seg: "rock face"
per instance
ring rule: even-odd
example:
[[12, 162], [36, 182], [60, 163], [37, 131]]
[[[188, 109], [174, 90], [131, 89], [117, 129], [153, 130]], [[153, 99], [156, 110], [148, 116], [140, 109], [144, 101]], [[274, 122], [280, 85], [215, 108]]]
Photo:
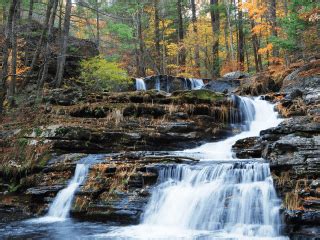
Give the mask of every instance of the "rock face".
[[255, 76], [245, 78], [241, 80], [241, 84], [238, 90], [240, 94], [247, 95], [251, 95], [256, 96], [272, 92], [276, 92], [280, 90], [281, 85], [278, 83], [265, 73], [260, 73], [262, 74], [253, 75]]
[[[121, 154], [97, 155], [95, 161], [91, 163], [88, 176], [83, 184], [76, 193], [71, 210], [71, 216], [75, 218], [96, 221], [108, 221], [126, 224], [135, 224], [139, 222], [140, 216], [149, 198], [152, 186], [157, 182], [158, 174], [162, 164], [168, 162], [181, 162], [184, 158], [170, 157], [166, 157], [165, 153], [161, 153], [133, 152], [135, 153]], [[0, 201], [5, 203], [0, 203], [0, 210], [1, 222], [5, 222], [44, 215], [48, 211], [49, 205], [60, 190], [66, 187], [67, 183], [73, 176], [77, 162], [86, 156], [82, 154], [65, 154], [54, 158], [42, 169], [21, 178], [19, 182], [23, 183], [18, 192], [7, 195], [0, 195]]]
[[320, 235], [319, 225], [320, 207], [319, 209], [320, 195], [320, 136], [319, 105], [320, 101], [319, 94], [320, 87], [318, 75], [312, 75], [305, 73], [316, 73], [319, 69], [319, 64], [313, 63], [300, 68], [284, 79], [284, 84], [282, 88], [283, 93], [265, 97], [278, 103], [276, 107], [282, 116], [287, 118], [277, 127], [265, 130], [260, 133], [260, 137], [239, 140], [233, 147], [235, 154], [240, 158], [253, 158], [262, 157], [269, 161], [271, 168], [275, 184], [279, 195], [283, 200], [283, 213], [287, 228], [288, 234], [294, 239], [315, 239], [311, 237]]
[[[59, 190], [65, 187], [75, 170], [77, 161], [87, 153], [110, 153], [100, 163], [91, 165], [88, 179], [77, 193], [71, 213], [73, 217], [80, 218], [127, 223], [137, 223], [148, 198], [151, 186], [157, 181], [158, 158], [150, 160], [150, 156], [160, 155], [160, 162], [181, 162], [181, 160], [171, 157], [161, 157], [163, 153], [157, 153], [153, 151], [178, 150], [197, 146], [202, 142], [219, 140], [233, 134], [234, 129], [230, 125], [232, 119], [229, 114], [238, 115], [240, 110], [228, 95], [203, 89], [195, 91], [177, 91], [169, 95], [160, 91], [88, 94], [76, 88], [45, 91], [44, 101], [37, 109], [26, 113], [22, 119], [27, 123], [18, 125], [5, 123], [0, 125], [1, 146], [0, 159], [0, 216], [7, 221], [12, 220], [9, 214], [13, 211], [23, 213], [23, 217], [44, 215]], [[10, 195], [15, 199], [8, 204], [7, 198], [1, 199]], [[139, 149], [149, 156], [140, 155]], [[118, 152], [126, 152], [125, 156]], [[30, 119], [35, 115], [37, 119]]]
[[230, 125], [232, 120], [231, 116], [238, 115], [240, 110], [227, 95], [206, 90], [188, 91], [179, 91], [168, 95], [162, 92], [153, 91], [120, 93], [108, 93], [92, 96], [86, 96], [77, 89], [58, 89], [45, 94], [45, 104], [42, 108], [42, 119], [46, 119], [44, 124], [27, 130], [12, 130], [11, 134], [7, 131], [0, 131], [5, 138], [7, 143], [11, 142], [8, 147], [12, 147], [14, 141], [9, 139], [18, 139], [26, 146], [35, 145], [40, 142], [51, 146], [51, 152], [74, 153], [104, 153], [140, 150], [151, 151], [168, 150], [178, 150], [196, 146], [206, 141], [213, 141], [221, 139], [233, 134], [233, 130]]

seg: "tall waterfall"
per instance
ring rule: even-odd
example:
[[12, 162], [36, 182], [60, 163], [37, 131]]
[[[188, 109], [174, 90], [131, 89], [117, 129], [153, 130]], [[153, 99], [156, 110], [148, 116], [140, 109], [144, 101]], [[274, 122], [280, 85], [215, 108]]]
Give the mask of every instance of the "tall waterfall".
[[146, 86], [145, 82], [143, 78], [136, 78], [136, 90], [139, 91], [146, 91]]
[[194, 149], [187, 150], [180, 154], [190, 154], [200, 159], [205, 160], [196, 165], [174, 165], [164, 167], [160, 172], [158, 185], [154, 188], [151, 198], [141, 219], [141, 224], [137, 226], [117, 229], [106, 235], [110, 237], [118, 237], [126, 239], [255, 239], [288, 239], [280, 234], [281, 223], [279, 215], [280, 202], [276, 195], [270, 171], [269, 164], [261, 160], [238, 160], [233, 158], [231, 149], [233, 144], [239, 139], [258, 135], [261, 130], [276, 126], [280, 123], [272, 105], [262, 100], [237, 97], [233, 101], [240, 109], [240, 113], [234, 117], [241, 120], [244, 132], [217, 143], [209, 143]]

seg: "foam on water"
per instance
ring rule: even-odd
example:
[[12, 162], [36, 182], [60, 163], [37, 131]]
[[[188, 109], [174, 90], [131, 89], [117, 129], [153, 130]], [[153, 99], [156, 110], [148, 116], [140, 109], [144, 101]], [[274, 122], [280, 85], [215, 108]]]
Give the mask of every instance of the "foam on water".
[[281, 122], [273, 109], [273, 105], [257, 98], [253, 100], [245, 97], [235, 97], [234, 101], [240, 111], [231, 121], [241, 122], [243, 132], [220, 142], [208, 143], [194, 149], [189, 149], [177, 154], [191, 155], [199, 159], [206, 160], [196, 166], [188, 165], [180, 165], [164, 166], [160, 172], [158, 184], [154, 189], [150, 200], [142, 217], [140, 225], [121, 228], [116, 228], [111, 232], [97, 236], [98, 238], [131, 239], [267, 239], [288, 239], [281, 235], [281, 223], [279, 211], [280, 201], [277, 197], [270, 172], [269, 164], [262, 161], [241, 161], [233, 158], [232, 145], [240, 139], [259, 135], [260, 131], [277, 125]]

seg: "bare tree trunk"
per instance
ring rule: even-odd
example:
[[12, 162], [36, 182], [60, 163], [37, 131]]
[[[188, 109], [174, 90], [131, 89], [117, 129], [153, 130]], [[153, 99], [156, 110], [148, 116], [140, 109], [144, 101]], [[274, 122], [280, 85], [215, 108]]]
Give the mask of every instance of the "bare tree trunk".
[[[244, 63], [245, 59], [244, 52], [244, 40], [243, 23], [243, 13], [241, 9], [239, 7], [238, 12], [238, 48], [238, 60], [240, 64], [240, 71], [244, 71]], [[239, 5], [243, 2], [240, 0], [238, 0], [238, 3]]]
[[29, 5], [28, 17], [28, 21], [31, 22], [32, 20], [33, 12], [34, 0], [30, 0]]
[[96, 0], [96, 33], [97, 31], [96, 39], [96, 43], [98, 50], [100, 46], [100, 23], [99, 8], [99, 2], [100, 1]]
[[15, 17], [16, 21], [20, 19], [21, 19], [21, 1], [18, 1], [15, 11]]
[[220, 73], [220, 68], [219, 49], [219, 45], [220, 25], [220, 16], [218, 6], [218, 0], [210, 0], [211, 9], [210, 13], [211, 17], [211, 22], [213, 35], [214, 37], [214, 41], [212, 49], [213, 61], [212, 77], [214, 78], [219, 77]]
[[39, 94], [41, 89], [42, 90], [48, 75], [48, 71], [50, 58], [51, 53], [50, 48], [51, 43], [52, 45], [53, 39], [53, 30], [56, 14], [57, 12], [58, 0], [54, 0], [53, 9], [50, 17], [46, 44], [44, 52], [44, 64], [42, 72], [41, 77], [38, 82], [38, 90]]
[[72, 2], [71, 0], [67, 0], [66, 2], [65, 13], [64, 24], [62, 40], [62, 46], [60, 50], [61, 50], [58, 59], [57, 71], [55, 79], [56, 87], [61, 87], [61, 86], [63, 79], [64, 69], [66, 60], [66, 56], [68, 40], [70, 27], [71, 14], [72, 6]]
[[142, 25], [141, 14], [142, 13], [138, 12], [136, 17], [137, 27], [137, 33], [138, 41], [139, 45], [138, 54], [139, 63], [137, 67], [139, 77], [140, 75], [141, 77], [146, 75], [145, 69], [144, 52], [144, 43], [143, 38]]
[[197, 70], [198, 77], [202, 76], [201, 75], [201, 73], [200, 68], [201, 70], [200, 57], [199, 48], [197, 38], [198, 40], [198, 33], [197, 22], [197, 18], [196, 7], [195, 0], [191, 0], [192, 16], [193, 30], [196, 40], [195, 46], [195, 50], [194, 55], [195, 63]]
[[[277, 29], [277, 19], [276, 8], [277, 10], [276, 0], [270, 0], [270, 7], [269, 5], [270, 12], [271, 30], [273, 38], [278, 36]], [[277, 46], [273, 46], [272, 53], [273, 57], [278, 57], [279, 55], [279, 50], [275, 47]]]
[[19, 18], [18, 14], [20, 14], [19, 10], [20, 0], [14, 0], [13, 3], [14, 5], [15, 3], [14, 10], [12, 21], [11, 40], [12, 51], [11, 56], [11, 68], [9, 88], [8, 94], [8, 98], [9, 106], [12, 107], [14, 106], [14, 97], [16, 85], [16, 79], [17, 59], [17, 36], [16, 27], [17, 21]]
[[[231, 58], [233, 62], [235, 59], [234, 49], [233, 42], [233, 37], [232, 33], [233, 33], [231, 22], [230, 10], [230, 6], [227, 0], [225, 0], [226, 9], [227, 13], [226, 14], [227, 20], [229, 31], [229, 36], [230, 46]], [[231, 0], [231, 4], [232, 6], [232, 2]]]
[[28, 19], [28, 27], [27, 32], [28, 34], [26, 40], [26, 44], [24, 56], [25, 56], [24, 63], [26, 65], [28, 65], [29, 59], [29, 53], [30, 49], [29, 48], [28, 43], [30, 39], [31, 26], [32, 22], [33, 10], [34, 4], [34, 0], [30, 0], [29, 4]]
[[[260, 70], [259, 60], [259, 56], [258, 51], [260, 47], [259, 48], [259, 44], [256, 33], [252, 33], [252, 37], [253, 51], [255, 63], [256, 72], [260, 72], [261, 68]], [[252, 30], [255, 26], [254, 20], [249, 21], [251, 22], [251, 28]], [[261, 56], [260, 59], [261, 61]]]
[[62, 39], [62, 24], [63, 8], [63, 0], [59, 0], [59, 20], [58, 25], [59, 35], [59, 39]]
[[186, 51], [183, 45], [184, 37], [183, 17], [182, 10], [182, 0], [177, 0], [178, 21], [178, 38], [180, 47], [179, 52], [178, 62], [179, 66], [185, 66], [186, 62]]
[[4, 26], [5, 24], [7, 19], [7, 15], [6, 4], [3, 4], [2, 7], [2, 22]]
[[159, 7], [159, 0], [154, 0], [154, 9], [155, 13], [154, 20], [155, 27], [154, 25], [155, 41], [156, 59], [155, 59], [157, 67], [160, 71], [160, 73], [163, 73], [163, 68], [161, 62], [161, 57], [160, 40], [160, 24]]
[[[39, 57], [44, 40], [47, 33], [49, 21], [50, 16], [53, 5], [53, 0], [49, 0], [47, 8], [45, 20], [44, 25], [44, 27], [40, 38], [35, 52], [33, 57], [29, 72], [27, 77], [29, 78], [32, 73], [34, 70]], [[28, 83], [28, 79], [29, 80], [28, 78], [25, 84]]]
[[3, 52], [2, 69], [0, 81], [0, 113], [4, 112], [3, 111], [3, 104], [5, 99], [6, 93], [6, 81], [8, 76], [9, 68], [9, 58], [10, 52], [12, 48], [11, 41], [12, 28], [14, 15], [17, 2], [17, 0], [12, 0], [7, 18], [7, 22], [5, 30], [5, 38]]

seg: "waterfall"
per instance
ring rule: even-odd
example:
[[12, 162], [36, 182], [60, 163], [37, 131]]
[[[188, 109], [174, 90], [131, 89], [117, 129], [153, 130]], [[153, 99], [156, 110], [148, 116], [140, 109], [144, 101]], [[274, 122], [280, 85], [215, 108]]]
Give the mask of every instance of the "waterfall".
[[191, 83], [191, 88], [192, 90], [196, 90], [201, 89], [204, 85], [204, 83], [202, 79], [189, 78], [191, 79], [189, 79]]
[[161, 89], [160, 77], [158, 76], [156, 76], [155, 89], [158, 91], [162, 90]]
[[73, 199], [76, 192], [79, 187], [84, 181], [88, 173], [89, 164], [77, 164], [76, 166], [75, 173], [73, 177], [69, 182], [66, 188], [59, 191], [49, 209], [48, 214], [44, 217], [32, 220], [30, 222], [38, 223], [45, 222], [50, 222], [65, 221], [69, 215]]
[[219, 142], [205, 144], [197, 148], [184, 151], [176, 154], [190, 155], [203, 161], [196, 165], [169, 165], [163, 167], [159, 174], [158, 184], [154, 189], [141, 220], [141, 225], [116, 229], [106, 235], [110, 237], [118, 237], [126, 239], [255, 239], [288, 239], [281, 235], [281, 224], [279, 211], [280, 207], [280, 201], [277, 197], [270, 172], [269, 164], [260, 160], [237, 160], [232, 157], [232, 146], [237, 140], [252, 136], [257, 136], [261, 130], [276, 126], [281, 123], [273, 109], [273, 105], [257, 98], [253, 99], [242, 97], [233, 97], [233, 103], [239, 110], [234, 119], [235, 122], [242, 122], [244, 132]]
[[89, 165], [83, 164], [77, 164], [74, 177], [72, 178], [67, 187], [62, 190], [59, 192], [51, 205], [47, 216], [50, 217], [62, 218], [63, 219], [67, 217], [69, 213], [74, 195], [79, 186], [82, 184], [86, 177], [88, 172]]
[[136, 78], [136, 90], [139, 91], [146, 91], [146, 86], [145, 82], [143, 78]]
[[233, 158], [232, 147], [235, 143], [238, 140], [249, 137], [258, 136], [262, 130], [277, 126], [282, 120], [278, 118], [278, 114], [274, 110], [274, 106], [271, 104], [259, 98], [252, 99], [245, 97], [234, 97], [234, 103], [240, 111], [233, 118], [235, 119], [230, 122], [241, 122], [243, 132], [234, 136], [218, 142], [208, 143], [196, 148], [192, 149], [188, 149], [177, 154], [190, 155], [203, 160], [232, 160]]
[[211, 231], [219, 231], [223, 232], [224, 236], [250, 236], [271, 237], [280, 236], [279, 201], [272, 183], [269, 167], [268, 163], [254, 163], [239, 162], [235, 163], [213, 164], [205, 166], [193, 166], [183, 165], [166, 167], [160, 171], [159, 184], [153, 193], [145, 212], [142, 220], [142, 224], [160, 226], [175, 226], [181, 229], [193, 229]]

